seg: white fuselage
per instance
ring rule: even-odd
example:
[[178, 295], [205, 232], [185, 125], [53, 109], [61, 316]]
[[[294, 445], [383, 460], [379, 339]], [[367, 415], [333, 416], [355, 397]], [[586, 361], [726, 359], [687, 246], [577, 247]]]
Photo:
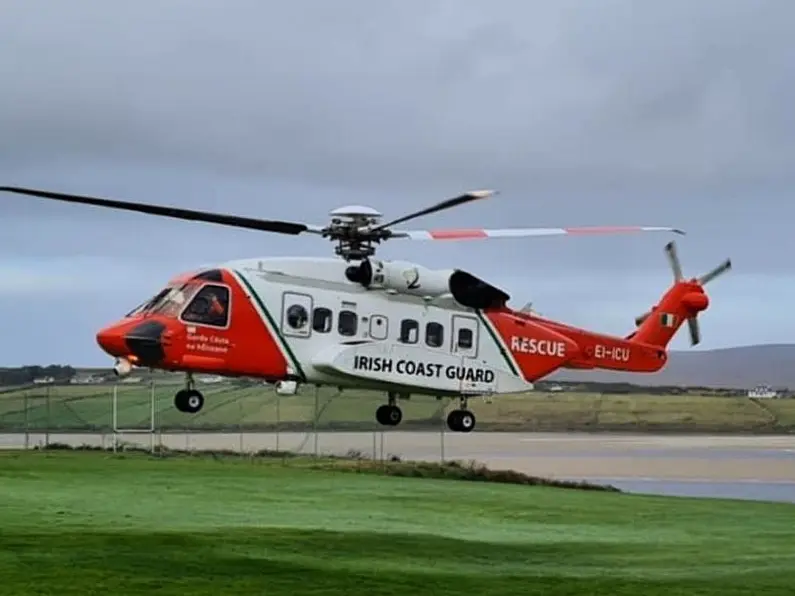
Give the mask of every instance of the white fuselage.
[[348, 280], [344, 271], [353, 264], [337, 259], [299, 258], [268, 258], [227, 262], [222, 265], [239, 279], [272, 335], [278, 339], [283, 354], [296, 378], [306, 383], [381, 388], [388, 390], [436, 395], [505, 393], [531, 390], [533, 386], [522, 377], [511, 353], [487, 317], [477, 310], [461, 306], [450, 295], [439, 292], [437, 282], [431, 295], [423, 296], [411, 275], [405, 276], [413, 294], [381, 289], [369, 289]]

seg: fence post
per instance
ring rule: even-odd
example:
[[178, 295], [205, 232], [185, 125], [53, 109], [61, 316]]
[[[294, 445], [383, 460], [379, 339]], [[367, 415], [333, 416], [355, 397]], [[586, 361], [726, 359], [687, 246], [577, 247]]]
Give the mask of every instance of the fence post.
[[244, 450], [243, 425], [243, 405], [241, 401], [237, 400], [239, 412], [238, 424], [239, 444], [238, 448], [241, 455], [243, 454]]
[[28, 393], [26, 390], [23, 397], [24, 403], [24, 419], [25, 437], [24, 442], [25, 450], [29, 450], [29, 440], [30, 442], [29, 434], [29, 404], [28, 400], [29, 398]]
[[150, 417], [151, 421], [150, 426], [151, 431], [150, 438], [150, 451], [153, 455], [157, 450], [156, 443], [156, 428], [155, 414], [156, 410], [155, 405], [156, 394], [155, 387], [155, 381], [150, 371]]
[[280, 408], [281, 396], [276, 392], [276, 451], [279, 452], [280, 450], [280, 430], [281, 426], [280, 421]]
[[443, 409], [440, 419], [440, 460], [443, 464], [445, 460], [445, 434], [446, 422]]
[[117, 451], [118, 445], [117, 422], [117, 396], [118, 384], [114, 384], [110, 397], [111, 397], [112, 417], [112, 449], [115, 454]]
[[45, 391], [46, 403], [46, 412], [45, 445], [44, 443], [45, 449], [50, 443], [50, 436], [51, 414], [51, 405], [50, 386], [47, 386]]
[[319, 386], [315, 384], [314, 391], [314, 410], [313, 423], [314, 445], [314, 456], [317, 457], [318, 455], [318, 432], [317, 425], [319, 413], [318, 407], [319, 403]]

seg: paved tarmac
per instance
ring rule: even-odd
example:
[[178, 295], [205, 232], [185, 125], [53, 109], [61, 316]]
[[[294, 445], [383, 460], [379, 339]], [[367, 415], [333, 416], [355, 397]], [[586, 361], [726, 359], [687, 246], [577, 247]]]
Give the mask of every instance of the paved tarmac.
[[[376, 458], [398, 455], [403, 459], [437, 461], [441, 459], [476, 460], [495, 468], [509, 468], [538, 476], [606, 482], [632, 492], [788, 501], [795, 502], [795, 436], [648, 435], [565, 433], [450, 433], [390, 431], [384, 432], [290, 433], [231, 433], [157, 434], [154, 439], [149, 434], [119, 434], [120, 441], [148, 446], [154, 441], [175, 449], [222, 449], [243, 450], [276, 449], [302, 452], [344, 454], [352, 449]], [[27, 436], [28, 447], [49, 442], [112, 446], [114, 435], [88, 434], [31, 434]], [[0, 434], [0, 448], [24, 448], [27, 439], [24, 434]]]

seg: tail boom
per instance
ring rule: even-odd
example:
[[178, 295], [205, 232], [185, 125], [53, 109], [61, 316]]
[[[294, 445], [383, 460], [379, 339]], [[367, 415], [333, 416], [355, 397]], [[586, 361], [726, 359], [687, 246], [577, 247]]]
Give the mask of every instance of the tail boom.
[[[637, 373], [654, 373], [662, 369], [668, 362], [667, 346], [684, 323], [708, 307], [709, 300], [702, 286], [696, 281], [679, 281], [673, 285], [644, 317], [638, 328], [625, 338], [598, 333], [539, 317], [531, 313], [521, 312], [512, 313], [513, 317], [524, 320], [529, 329], [543, 329], [559, 338], [567, 339], [567, 359], [558, 363], [558, 368], [579, 369], [598, 369]], [[538, 377], [528, 380], [535, 381]]]
[[[525, 309], [514, 311], [504, 306], [502, 310], [490, 313], [489, 317], [508, 347], [526, 380], [533, 382], [561, 368], [576, 369], [600, 369], [638, 373], [652, 373], [661, 370], [668, 361], [667, 346], [684, 323], [688, 324], [692, 346], [700, 342], [700, 334], [697, 316], [709, 307], [709, 299], [704, 289], [704, 285], [730, 269], [732, 265], [729, 259], [698, 278], [684, 279], [674, 243], [670, 241], [664, 248], [673, 272], [674, 282], [657, 304], [636, 320], [637, 329], [624, 338], [593, 332], [547, 319]], [[545, 345], [545, 353], [538, 350], [537, 345]]]
[[546, 319], [542, 319], [531, 315], [522, 315], [534, 319], [535, 323], [566, 337], [578, 347], [571, 358], [562, 364], [561, 368], [576, 369], [599, 369], [643, 373], [653, 373], [663, 368], [667, 362], [667, 354], [664, 348], [647, 343], [594, 332]]

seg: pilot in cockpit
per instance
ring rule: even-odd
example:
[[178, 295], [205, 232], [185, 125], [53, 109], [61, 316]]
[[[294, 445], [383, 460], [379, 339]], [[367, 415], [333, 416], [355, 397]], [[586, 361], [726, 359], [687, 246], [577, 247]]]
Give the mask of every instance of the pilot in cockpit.
[[181, 317], [186, 321], [191, 322], [221, 327], [225, 327], [228, 319], [227, 306], [227, 302], [222, 295], [220, 297], [213, 287], [205, 286], [191, 302]]

